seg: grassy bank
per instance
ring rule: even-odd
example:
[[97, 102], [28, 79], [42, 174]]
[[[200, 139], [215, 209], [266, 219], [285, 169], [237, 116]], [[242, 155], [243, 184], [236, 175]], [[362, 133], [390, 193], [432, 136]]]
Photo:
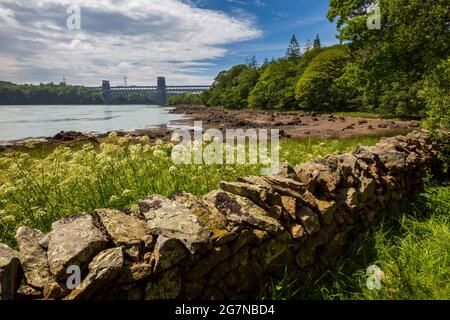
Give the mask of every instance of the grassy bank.
[[[336, 264], [335, 268], [324, 273], [320, 279], [308, 281], [301, 285], [295, 282], [281, 282], [274, 294], [273, 298], [280, 299], [324, 299], [328, 300], [369, 299], [381, 299], [385, 300], [396, 299], [408, 300], [413, 299], [450, 299], [450, 186], [430, 186], [418, 198], [415, 202], [407, 207], [387, 213], [381, 224], [376, 230], [359, 236], [353, 245], [350, 253]], [[367, 268], [372, 265], [377, 265], [384, 273], [380, 290], [370, 290], [367, 286]]]
[[[201, 195], [217, 188], [221, 180], [234, 181], [240, 176], [260, 174], [261, 167], [257, 165], [186, 165], [174, 166], [170, 157], [172, 144], [162, 142], [150, 145], [146, 138], [119, 138], [113, 134], [100, 145], [89, 144], [69, 146], [60, 146], [53, 150], [45, 146], [31, 146], [27, 151], [17, 152], [8, 152], [0, 154], [0, 241], [14, 245], [14, 236], [16, 228], [23, 224], [48, 232], [52, 222], [59, 218], [76, 212], [91, 211], [96, 208], [108, 207], [134, 209], [133, 205], [140, 199], [151, 194], [161, 194], [166, 196], [177, 190], [183, 190], [196, 195]], [[292, 140], [281, 140], [280, 160], [294, 165], [320, 157], [327, 154], [343, 152], [351, 149], [359, 144], [372, 145], [379, 140], [375, 137], [332, 140], [314, 139]]]

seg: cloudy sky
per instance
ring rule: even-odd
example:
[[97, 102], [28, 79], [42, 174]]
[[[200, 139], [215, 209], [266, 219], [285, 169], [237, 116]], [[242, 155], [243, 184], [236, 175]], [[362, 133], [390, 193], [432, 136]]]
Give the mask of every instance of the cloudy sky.
[[[302, 44], [318, 33], [325, 44], [336, 43], [334, 26], [325, 19], [329, 0], [103, 0], [0, 0], [0, 79], [20, 83], [60, 82], [64, 75], [69, 84], [100, 85], [101, 79], [110, 79], [113, 85], [123, 84], [125, 75], [129, 84], [155, 84], [157, 76], [166, 76], [169, 84], [210, 84], [218, 72], [245, 61], [254, 54], [260, 62], [266, 58], [278, 57], [284, 54], [291, 35], [295, 33]], [[74, 5], [79, 6], [81, 15], [81, 30], [72, 30], [67, 27], [67, 20], [71, 21], [68, 8]]]

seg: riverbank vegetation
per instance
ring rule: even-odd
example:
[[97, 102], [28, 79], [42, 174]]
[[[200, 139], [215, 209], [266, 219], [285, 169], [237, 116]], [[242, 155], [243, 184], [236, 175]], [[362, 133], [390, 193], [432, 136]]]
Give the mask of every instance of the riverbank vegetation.
[[[271, 61], [266, 60], [260, 67], [253, 58], [246, 64], [238, 65], [220, 73], [209, 91], [204, 92], [201, 96], [201, 104], [234, 108], [285, 109], [327, 112], [373, 112], [401, 117], [427, 117], [427, 124], [432, 127], [449, 128], [450, 118], [450, 37], [448, 3], [443, 0], [417, 0], [345, 1], [331, 0], [327, 18], [337, 23], [339, 44], [329, 47], [323, 47], [318, 36], [312, 45], [301, 47], [294, 35], [285, 56]], [[369, 29], [367, 23], [372, 15], [370, 8], [378, 4], [381, 12], [380, 28]], [[171, 103], [190, 103], [192, 95], [186, 95], [184, 99], [172, 100]]]

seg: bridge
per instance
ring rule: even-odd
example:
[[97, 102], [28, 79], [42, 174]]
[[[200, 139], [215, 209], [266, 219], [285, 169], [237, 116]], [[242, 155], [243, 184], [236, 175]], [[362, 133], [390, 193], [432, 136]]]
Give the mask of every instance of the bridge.
[[102, 93], [106, 103], [110, 103], [122, 96], [132, 93], [137, 93], [143, 95], [156, 104], [162, 105], [166, 103], [168, 97], [185, 93], [200, 93], [210, 88], [210, 86], [199, 85], [179, 86], [167, 86], [165, 77], [157, 77], [157, 86], [110, 86], [110, 82], [107, 80], [102, 80], [102, 87], [90, 87], [89, 89], [96, 91], [102, 91]]

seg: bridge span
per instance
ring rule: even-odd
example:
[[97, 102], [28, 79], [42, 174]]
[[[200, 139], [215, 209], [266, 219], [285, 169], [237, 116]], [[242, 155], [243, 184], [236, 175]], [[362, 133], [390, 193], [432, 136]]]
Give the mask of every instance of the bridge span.
[[106, 103], [110, 103], [122, 96], [131, 93], [138, 93], [144, 95], [156, 104], [160, 104], [162, 105], [166, 103], [168, 97], [185, 93], [200, 93], [210, 88], [210, 86], [200, 85], [172, 86], [167, 86], [165, 77], [157, 77], [157, 86], [110, 86], [110, 82], [107, 80], [102, 80], [102, 87], [90, 87], [91, 90], [98, 91], [102, 91], [102, 93]]

